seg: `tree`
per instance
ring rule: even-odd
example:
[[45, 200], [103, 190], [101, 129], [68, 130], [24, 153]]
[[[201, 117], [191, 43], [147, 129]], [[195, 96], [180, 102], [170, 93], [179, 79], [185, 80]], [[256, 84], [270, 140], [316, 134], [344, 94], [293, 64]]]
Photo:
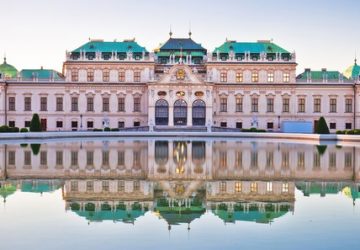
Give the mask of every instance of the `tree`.
[[330, 132], [328, 126], [324, 117], [320, 117], [320, 118], [317, 125], [315, 129], [315, 133], [320, 134], [329, 134]]
[[33, 132], [40, 132], [42, 131], [39, 115], [35, 113], [35, 115], [34, 113], [31, 121], [30, 124], [30, 131]]

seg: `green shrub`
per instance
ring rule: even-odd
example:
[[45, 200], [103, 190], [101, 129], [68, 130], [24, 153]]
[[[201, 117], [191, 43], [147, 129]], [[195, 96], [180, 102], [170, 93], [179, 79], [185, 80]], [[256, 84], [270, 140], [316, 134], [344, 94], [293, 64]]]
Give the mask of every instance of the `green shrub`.
[[25, 148], [29, 145], [25, 143], [24, 145], [24, 143], [19, 145], [23, 148]]
[[111, 131], [119, 131], [119, 128], [112, 128]]
[[42, 131], [39, 115], [35, 113], [35, 115], [34, 113], [31, 121], [30, 124], [30, 131], [33, 132], [40, 132]]
[[111, 131], [109, 127], [105, 127], [104, 130], [104, 131], [108, 132]]
[[360, 135], [360, 129], [355, 129], [354, 132], [354, 134], [359, 135]]
[[345, 134], [345, 131], [339, 130], [335, 132], [337, 133], [335, 134]]
[[96, 128], [92, 130], [95, 132], [99, 132], [104, 130]]
[[29, 131], [28, 130], [27, 128], [21, 128], [20, 131], [21, 133], [25, 133]]
[[347, 130], [346, 133], [348, 135], [354, 135], [354, 130]]
[[324, 117], [320, 117], [320, 118], [317, 125], [315, 129], [315, 133], [320, 134], [329, 134], [330, 132], [328, 126]]
[[9, 127], [9, 132], [16, 133], [18, 133], [19, 132], [19, 128], [17, 127]]
[[9, 127], [5, 125], [4, 125], [0, 127], [0, 133], [4, 133], [9, 132]]
[[319, 155], [323, 155], [325, 152], [327, 148], [327, 145], [317, 145], [316, 148], [317, 146], [317, 150], [319, 154]]
[[38, 155], [40, 151], [41, 144], [31, 144], [30, 146], [34, 155]]

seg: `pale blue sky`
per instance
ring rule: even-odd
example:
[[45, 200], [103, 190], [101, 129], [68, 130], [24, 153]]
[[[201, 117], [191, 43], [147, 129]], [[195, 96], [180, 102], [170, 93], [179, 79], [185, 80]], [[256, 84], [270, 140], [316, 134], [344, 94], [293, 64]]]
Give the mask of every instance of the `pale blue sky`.
[[187, 37], [190, 21], [192, 27], [193, 39], [211, 51], [225, 41], [226, 38], [241, 41], [255, 41], [259, 39], [270, 39], [286, 49], [297, 53], [298, 73], [305, 67], [319, 69], [323, 67], [342, 71], [353, 62], [356, 50], [360, 56], [360, 20], [359, 16], [360, 0], [310, 0], [296, 1], [274, 0], [184, 0], [180, 1], [172, 0], [66, 0], [0, 0], [1, 11], [0, 20], [2, 28], [0, 32], [0, 54], [6, 53], [8, 61], [19, 69], [46, 67], [61, 71], [65, 55], [65, 51], [75, 49], [92, 38], [101, 38], [109, 41], [135, 37], [138, 42], [150, 51], [168, 39], [169, 26], [172, 25], [174, 37]]

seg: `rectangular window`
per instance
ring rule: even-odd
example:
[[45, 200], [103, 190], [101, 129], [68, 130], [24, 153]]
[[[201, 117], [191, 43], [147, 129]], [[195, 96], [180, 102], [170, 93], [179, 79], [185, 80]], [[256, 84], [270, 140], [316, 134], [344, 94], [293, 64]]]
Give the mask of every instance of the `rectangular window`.
[[125, 152], [123, 151], [118, 151], [118, 166], [124, 166], [125, 160]]
[[256, 97], [252, 97], [251, 100], [251, 112], [258, 112], [258, 98]]
[[9, 97], [8, 102], [8, 107], [9, 105], [8, 110], [11, 111], [15, 111], [15, 97]]
[[125, 82], [125, 72], [123, 71], [119, 71], [118, 76], [118, 78], [119, 82]]
[[134, 121], [133, 126], [135, 127], [139, 127], [140, 126], [140, 122], [138, 121]]
[[78, 111], [78, 97], [72, 97], [71, 100], [71, 111]]
[[299, 98], [298, 101], [298, 112], [300, 113], [304, 113], [305, 111], [305, 98]]
[[120, 192], [124, 192], [125, 190], [125, 182], [123, 180], [119, 180], [118, 183], [118, 191]]
[[220, 122], [220, 127], [227, 127], [227, 122]]
[[94, 98], [92, 97], [88, 97], [87, 100], [87, 111], [89, 112], [93, 112], [94, 110]]
[[15, 127], [15, 121], [9, 121], [9, 127]]
[[41, 97], [40, 100], [40, 111], [47, 111], [47, 97]]
[[352, 168], [353, 159], [352, 158], [352, 153], [350, 152], [346, 152], [345, 155], [345, 160], [344, 158], [345, 163], [344, 161], [345, 168]]
[[336, 129], [336, 123], [330, 123], [330, 129]]
[[134, 74], [134, 82], [140, 82], [141, 80], [141, 72], [139, 71], [135, 71]]
[[109, 112], [109, 98], [105, 97], [103, 99], [103, 112]]
[[289, 98], [283, 98], [282, 112], [284, 113], [288, 113], [289, 112], [290, 100]]
[[87, 151], [87, 166], [92, 166], [94, 162], [94, 152], [92, 151]]
[[224, 191], [225, 193], [227, 189], [226, 185], [226, 182], [225, 181], [221, 181], [223, 182], [220, 182], [220, 192], [224, 193]]
[[336, 154], [335, 152], [331, 152], [330, 154], [329, 152], [329, 168], [333, 168], [332, 169], [336, 168]]
[[258, 185], [257, 182], [251, 182], [250, 185], [250, 192], [255, 193], [256, 193], [258, 189]]
[[107, 151], [103, 151], [102, 154], [102, 165], [104, 166], [108, 166], [109, 164], [109, 152]]
[[93, 129], [94, 127], [94, 122], [92, 121], [87, 121], [87, 129]]
[[352, 123], [345, 123], [345, 129], [352, 129]]
[[24, 110], [27, 111], [31, 111], [31, 97], [25, 97], [24, 100]]
[[24, 165], [28, 166], [31, 165], [31, 152], [29, 151], [24, 151]]
[[267, 98], [267, 112], [274, 112], [274, 99], [272, 98]]
[[220, 82], [227, 82], [227, 72], [221, 72], [220, 75]]
[[25, 121], [24, 126], [25, 127], [30, 127], [31, 123], [31, 121]]
[[63, 164], [63, 151], [56, 151], [56, 165], [58, 166], [62, 166]]
[[102, 191], [108, 192], [109, 190], [109, 181], [102, 181]]
[[252, 72], [252, 82], [256, 82], [255, 83], [259, 81], [259, 77], [258, 72]]
[[268, 73], [268, 77], [267, 75], [268, 81], [269, 83], [273, 83], [274, 81], [274, 74], [275, 73], [272, 72]]
[[86, 191], [89, 192], [93, 192], [94, 190], [94, 182], [92, 181], [86, 181]]
[[236, 151], [235, 158], [235, 168], [242, 168], [242, 152], [240, 151]]
[[239, 193], [242, 192], [242, 183], [240, 182], [235, 182], [235, 192]]
[[103, 82], [109, 82], [110, 75], [110, 71], [108, 70], [103, 70]]
[[283, 82], [287, 83], [290, 82], [290, 74], [288, 73], [284, 73], [283, 76]]
[[236, 100], [236, 112], [243, 112], [243, 99], [241, 97], [237, 97]]
[[274, 159], [274, 154], [271, 150], [271, 152], [267, 152], [266, 155], [266, 168], [268, 168], [272, 169], [274, 164], [273, 165]]
[[267, 129], [273, 129], [274, 127], [274, 123], [272, 122], [268, 122], [267, 125]]
[[346, 113], [350, 113], [354, 112], [352, 110], [352, 105], [353, 107], [352, 103], [352, 99], [350, 98], [346, 98], [345, 101], [345, 111]]
[[120, 112], [124, 112], [125, 110], [125, 98], [121, 97], [119, 98], [118, 99], [118, 111]]
[[243, 125], [242, 127], [242, 122], [236, 122], [236, 128], [241, 129], [242, 129]]
[[284, 168], [289, 168], [289, 152], [282, 152], [282, 158], [281, 167]]
[[134, 181], [133, 184], [133, 191], [139, 191], [140, 189], [140, 182], [138, 181]]
[[8, 154], [8, 164], [11, 165], [15, 165], [16, 158], [15, 155], [15, 151], [9, 151]]
[[284, 193], [288, 193], [289, 191], [289, 185], [286, 181], [286, 183], [283, 183], [282, 186], [282, 192]]
[[63, 121], [56, 121], [56, 128], [63, 128]]
[[225, 151], [220, 151], [219, 156], [219, 157], [220, 165], [219, 163], [220, 168], [227, 168], [227, 152]]
[[330, 113], [336, 113], [337, 111], [337, 99], [335, 98], [331, 98], [330, 101]]
[[321, 111], [321, 99], [319, 98], [314, 98], [314, 112], [316, 113], [320, 113]]
[[304, 169], [305, 167], [305, 153], [303, 152], [298, 152], [297, 155], [297, 167], [300, 169]]
[[124, 128], [125, 126], [125, 122], [121, 121], [119, 121], [118, 124], [118, 128]]
[[313, 168], [320, 168], [320, 154], [316, 152], [315, 152], [313, 156]]
[[236, 72], [236, 82], [239, 83], [243, 82], [243, 73], [238, 72], [237, 74]]
[[78, 164], [78, 152], [76, 151], [71, 151], [71, 166], [77, 166]]
[[135, 168], [139, 168], [141, 166], [140, 161], [140, 155], [141, 157], [140, 151], [134, 151], [133, 154], [133, 167]]
[[227, 112], [227, 99], [226, 97], [222, 97], [221, 99], [220, 97], [220, 112]]
[[70, 184], [70, 190], [73, 192], [77, 192], [78, 190], [78, 181], [71, 181]]
[[40, 165], [45, 166], [47, 165], [47, 151], [41, 151], [40, 154]]
[[79, 73], [78, 75], [78, 70], [74, 69], [72, 69], [71, 72], [71, 81], [76, 82], [78, 81], [78, 77]]
[[63, 111], [63, 98], [61, 97], [56, 97], [56, 111]]
[[266, 191], [268, 192], [272, 192], [273, 190], [273, 183], [271, 182], [267, 182], [266, 185]]
[[257, 168], [258, 166], [258, 153], [254, 151], [251, 152], [250, 167], [253, 168]]
[[134, 97], [134, 112], [140, 112], [141, 110], [141, 98], [139, 97]]
[[89, 82], [93, 82], [94, 80], [94, 70], [92, 69], [88, 69], [87, 72], [87, 81]]

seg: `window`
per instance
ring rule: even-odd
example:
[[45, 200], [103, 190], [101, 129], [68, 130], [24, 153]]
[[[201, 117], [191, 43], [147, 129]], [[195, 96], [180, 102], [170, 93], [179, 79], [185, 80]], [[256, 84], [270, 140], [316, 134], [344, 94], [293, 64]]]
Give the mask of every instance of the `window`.
[[63, 121], [56, 121], [56, 128], [63, 128]]
[[138, 168], [141, 166], [140, 161], [140, 151], [134, 151], [133, 154], [133, 167]]
[[313, 168], [320, 168], [320, 154], [316, 152], [315, 151], [313, 158]]
[[272, 192], [273, 190], [273, 183], [271, 182], [267, 182], [266, 185], [266, 191], [268, 192]]
[[344, 158], [345, 162], [345, 168], [352, 168], [353, 159], [352, 158], [352, 154], [353, 153], [347, 152], [345, 154], [345, 160]]
[[94, 152], [92, 151], [87, 151], [87, 159], [86, 163], [87, 161], [87, 166], [92, 166], [94, 162], [93, 159], [94, 161]]
[[235, 182], [235, 192], [236, 192], [238, 193], [242, 191], [242, 183], [240, 182]]
[[15, 165], [16, 158], [15, 155], [15, 151], [9, 151], [8, 154], [8, 164], [11, 165]]
[[346, 98], [345, 101], [345, 112], [348, 113], [354, 112], [352, 110], [352, 105], [353, 107], [352, 103], [352, 99], [350, 98]]
[[134, 127], [139, 127], [140, 126], [140, 122], [139, 121], [135, 121], [133, 124]]
[[227, 122], [221, 122], [220, 125], [220, 127], [227, 127]]
[[283, 98], [282, 112], [287, 113], [289, 112], [289, 107], [290, 99], [288, 98]]
[[76, 151], [71, 151], [71, 166], [77, 166], [78, 164], [78, 152]]
[[87, 121], [87, 129], [93, 129], [94, 125], [94, 122], [92, 121]]
[[102, 154], [102, 165], [104, 166], [108, 166], [109, 164], [109, 152], [107, 151], [103, 151]]
[[330, 123], [330, 129], [336, 129], [336, 123]]
[[251, 100], [251, 112], [258, 112], [258, 98], [256, 97], [252, 97]]
[[118, 128], [124, 128], [125, 126], [125, 122], [123, 121], [119, 121], [118, 124]]
[[56, 100], [56, 111], [63, 111], [63, 98], [61, 97], [57, 97]]
[[271, 150], [271, 152], [267, 152], [266, 155], [266, 168], [271, 169], [273, 168], [274, 164], [273, 165], [274, 161], [274, 154]]
[[250, 192], [254, 193], [257, 192], [258, 188], [258, 184], [255, 182], [251, 182], [250, 185]]
[[78, 122], [76, 121], [72, 121], [71, 124], [72, 130], [76, 130], [78, 127]]
[[71, 181], [70, 184], [70, 190], [73, 192], [77, 192], [78, 190], [78, 181]]
[[78, 70], [74, 69], [72, 69], [71, 72], [71, 81], [76, 82], [78, 81]]
[[300, 169], [304, 169], [305, 167], [305, 153], [303, 152], [298, 152], [297, 155], [297, 167]]
[[289, 191], [289, 185], [286, 181], [286, 183], [282, 183], [282, 192], [284, 193], [288, 193]]
[[235, 158], [235, 168], [242, 168], [242, 152], [240, 151], [236, 151]]
[[236, 122], [236, 128], [241, 129], [242, 129], [242, 122]]
[[220, 112], [227, 112], [227, 99], [226, 97], [222, 97], [221, 99], [220, 97]]
[[108, 97], [104, 97], [103, 100], [103, 111], [105, 112], [109, 112], [109, 98]]
[[118, 151], [118, 166], [124, 166], [125, 158], [125, 152], [123, 151]]
[[109, 190], [109, 181], [102, 181], [102, 191], [108, 192]]
[[227, 188], [226, 186], [226, 182], [225, 181], [221, 181], [223, 182], [220, 182], [220, 192], [226, 192]]
[[47, 165], [47, 151], [41, 151], [40, 154], [40, 165], [45, 166]]
[[15, 97], [9, 97], [8, 101], [9, 105], [8, 104], [9, 108], [8, 106], [9, 111], [15, 111]]
[[87, 81], [89, 82], [93, 82], [94, 80], [94, 70], [92, 69], [88, 69], [87, 72]]
[[223, 71], [222, 73], [221, 71], [220, 78], [220, 82], [227, 82], [227, 72]]
[[252, 82], [258, 82], [259, 80], [258, 72], [252, 72]]
[[119, 192], [123, 192], [125, 189], [125, 182], [121, 180], [119, 180], [118, 183], [118, 190]]
[[88, 97], [87, 100], [87, 111], [89, 112], [93, 112], [94, 110], [94, 98], [92, 97]]
[[138, 181], [134, 181], [133, 184], [133, 191], [139, 191], [140, 189], [140, 182]]
[[267, 125], [267, 129], [273, 129], [274, 127], [274, 123], [272, 122], [268, 122]]
[[345, 129], [352, 129], [352, 123], [345, 123]]
[[31, 165], [31, 152], [29, 151], [24, 151], [24, 165], [28, 166]]
[[237, 73], [236, 74], [236, 82], [239, 83], [243, 82], [243, 73], [239, 72]]
[[31, 121], [25, 121], [24, 126], [25, 127], [30, 127], [31, 123]]
[[336, 113], [337, 111], [337, 99], [335, 98], [331, 98], [330, 101], [330, 112], [332, 113]]
[[108, 69], [104, 69], [106, 70], [103, 70], [103, 82], [109, 82], [110, 75], [110, 71]]
[[140, 112], [141, 110], [140, 105], [141, 107], [140, 103], [141, 105], [141, 98], [139, 97], [134, 97], [134, 112]]
[[333, 169], [336, 168], [336, 154], [335, 152], [331, 152], [330, 154], [329, 152], [329, 168]]
[[289, 168], [289, 152], [282, 152], [282, 158], [281, 167], [283, 168], [287, 168], [285, 169]]
[[283, 82], [287, 83], [290, 82], [290, 74], [288, 73], [284, 73], [283, 76]]
[[134, 82], [140, 82], [141, 80], [141, 72], [139, 71], [135, 71], [134, 74]]
[[274, 99], [272, 98], [267, 98], [267, 112], [274, 112]]
[[298, 101], [298, 112], [300, 113], [304, 113], [305, 111], [305, 98], [299, 98]]
[[225, 151], [220, 151], [219, 155], [220, 153], [219, 157], [220, 165], [219, 163], [220, 168], [227, 168], [227, 152]]
[[41, 97], [40, 100], [40, 111], [47, 111], [47, 97]]
[[243, 99], [241, 97], [237, 97], [236, 100], [236, 112], [243, 112]]
[[319, 98], [314, 98], [314, 112], [318, 113], [321, 112], [321, 99]]
[[274, 74], [275, 73], [272, 72], [268, 73], [267, 78], [267, 79], [269, 83], [273, 83], [274, 81]]
[[125, 110], [125, 98], [121, 97], [119, 98], [118, 99], [118, 111], [120, 112], [124, 112]]
[[27, 111], [31, 111], [31, 97], [25, 97], [24, 100], [24, 110]]
[[71, 111], [78, 111], [78, 97], [72, 97], [71, 100]]
[[89, 192], [93, 192], [94, 190], [94, 182], [92, 181], [86, 181], [86, 191]]
[[9, 127], [15, 127], [15, 121], [9, 121]]
[[118, 78], [119, 82], [125, 82], [125, 72], [123, 71], [119, 71], [118, 76]]
[[258, 153], [254, 151], [251, 152], [250, 167], [253, 168], [257, 168], [258, 166]]
[[56, 165], [58, 166], [62, 166], [63, 164], [63, 151], [56, 151]]

